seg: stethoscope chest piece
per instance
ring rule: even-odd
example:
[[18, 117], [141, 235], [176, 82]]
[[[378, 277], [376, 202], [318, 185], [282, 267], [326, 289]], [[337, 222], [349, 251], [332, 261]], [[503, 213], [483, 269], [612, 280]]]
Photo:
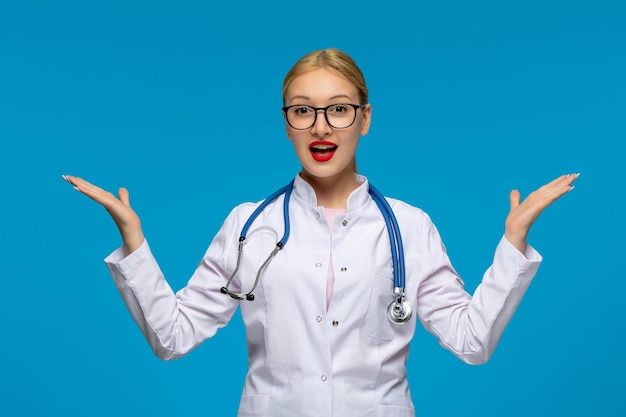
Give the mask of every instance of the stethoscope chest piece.
[[411, 318], [412, 314], [412, 309], [409, 303], [405, 301], [401, 300], [394, 300], [389, 306], [387, 312], [388, 316], [391, 321], [395, 323], [402, 324], [406, 322]]

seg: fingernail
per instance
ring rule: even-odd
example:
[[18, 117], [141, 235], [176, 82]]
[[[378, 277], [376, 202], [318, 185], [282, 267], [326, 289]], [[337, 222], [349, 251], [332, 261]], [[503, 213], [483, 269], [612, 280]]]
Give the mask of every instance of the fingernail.
[[75, 189], [75, 190], [80, 192], [80, 190], [75, 186], [72, 187]]
[[576, 187], [574, 186], [570, 186], [569, 190], [567, 191], [570, 192]]

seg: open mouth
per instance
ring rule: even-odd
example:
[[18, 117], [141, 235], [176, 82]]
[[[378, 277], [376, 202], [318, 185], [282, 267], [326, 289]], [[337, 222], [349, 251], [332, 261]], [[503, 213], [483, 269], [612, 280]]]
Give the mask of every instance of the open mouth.
[[325, 162], [329, 160], [333, 157], [338, 146], [333, 143], [324, 141], [317, 141], [310, 144], [309, 149], [314, 160], [321, 162]]

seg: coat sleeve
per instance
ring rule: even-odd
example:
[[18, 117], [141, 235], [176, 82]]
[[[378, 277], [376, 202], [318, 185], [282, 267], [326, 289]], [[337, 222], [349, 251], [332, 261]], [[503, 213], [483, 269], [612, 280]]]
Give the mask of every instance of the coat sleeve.
[[522, 254], [503, 237], [496, 248], [492, 264], [484, 274], [481, 282], [472, 295], [465, 291], [463, 282], [451, 265], [438, 231], [426, 215], [424, 229], [426, 233], [425, 252], [421, 259], [425, 266], [423, 278], [418, 289], [417, 302], [417, 313], [424, 327], [439, 339], [440, 344], [466, 363], [479, 364], [487, 362], [493, 353], [505, 328], [509, 322], [531, 282], [543, 258], [529, 244]]
[[126, 257], [121, 247], [106, 258], [105, 262], [121, 295], [131, 314], [154, 352], [160, 358], [166, 360], [179, 358], [192, 350], [205, 340], [213, 336], [219, 328], [223, 327], [230, 321], [239, 303], [228, 296], [220, 293], [220, 289], [228, 280], [230, 273], [225, 266], [229, 250], [236, 253], [237, 247], [229, 247], [236, 236], [235, 226], [236, 208], [226, 221], [210, 245], [205, 255], [185, 287], [176, 293], [171, 289], [151, 252], [147, 241], [143, 242], [142, 246]]

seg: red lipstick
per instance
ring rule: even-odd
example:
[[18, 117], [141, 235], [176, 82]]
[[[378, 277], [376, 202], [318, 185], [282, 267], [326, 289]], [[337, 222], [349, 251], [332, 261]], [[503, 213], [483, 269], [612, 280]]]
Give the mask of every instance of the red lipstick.
[[330, 160], [334, 155], [337, 149], [337, 145], [331, 142], [325, 141], [316, 141], [309, 144], [309, 149], [311, 153], [313, 159], [318, 162], [325, 162]]

